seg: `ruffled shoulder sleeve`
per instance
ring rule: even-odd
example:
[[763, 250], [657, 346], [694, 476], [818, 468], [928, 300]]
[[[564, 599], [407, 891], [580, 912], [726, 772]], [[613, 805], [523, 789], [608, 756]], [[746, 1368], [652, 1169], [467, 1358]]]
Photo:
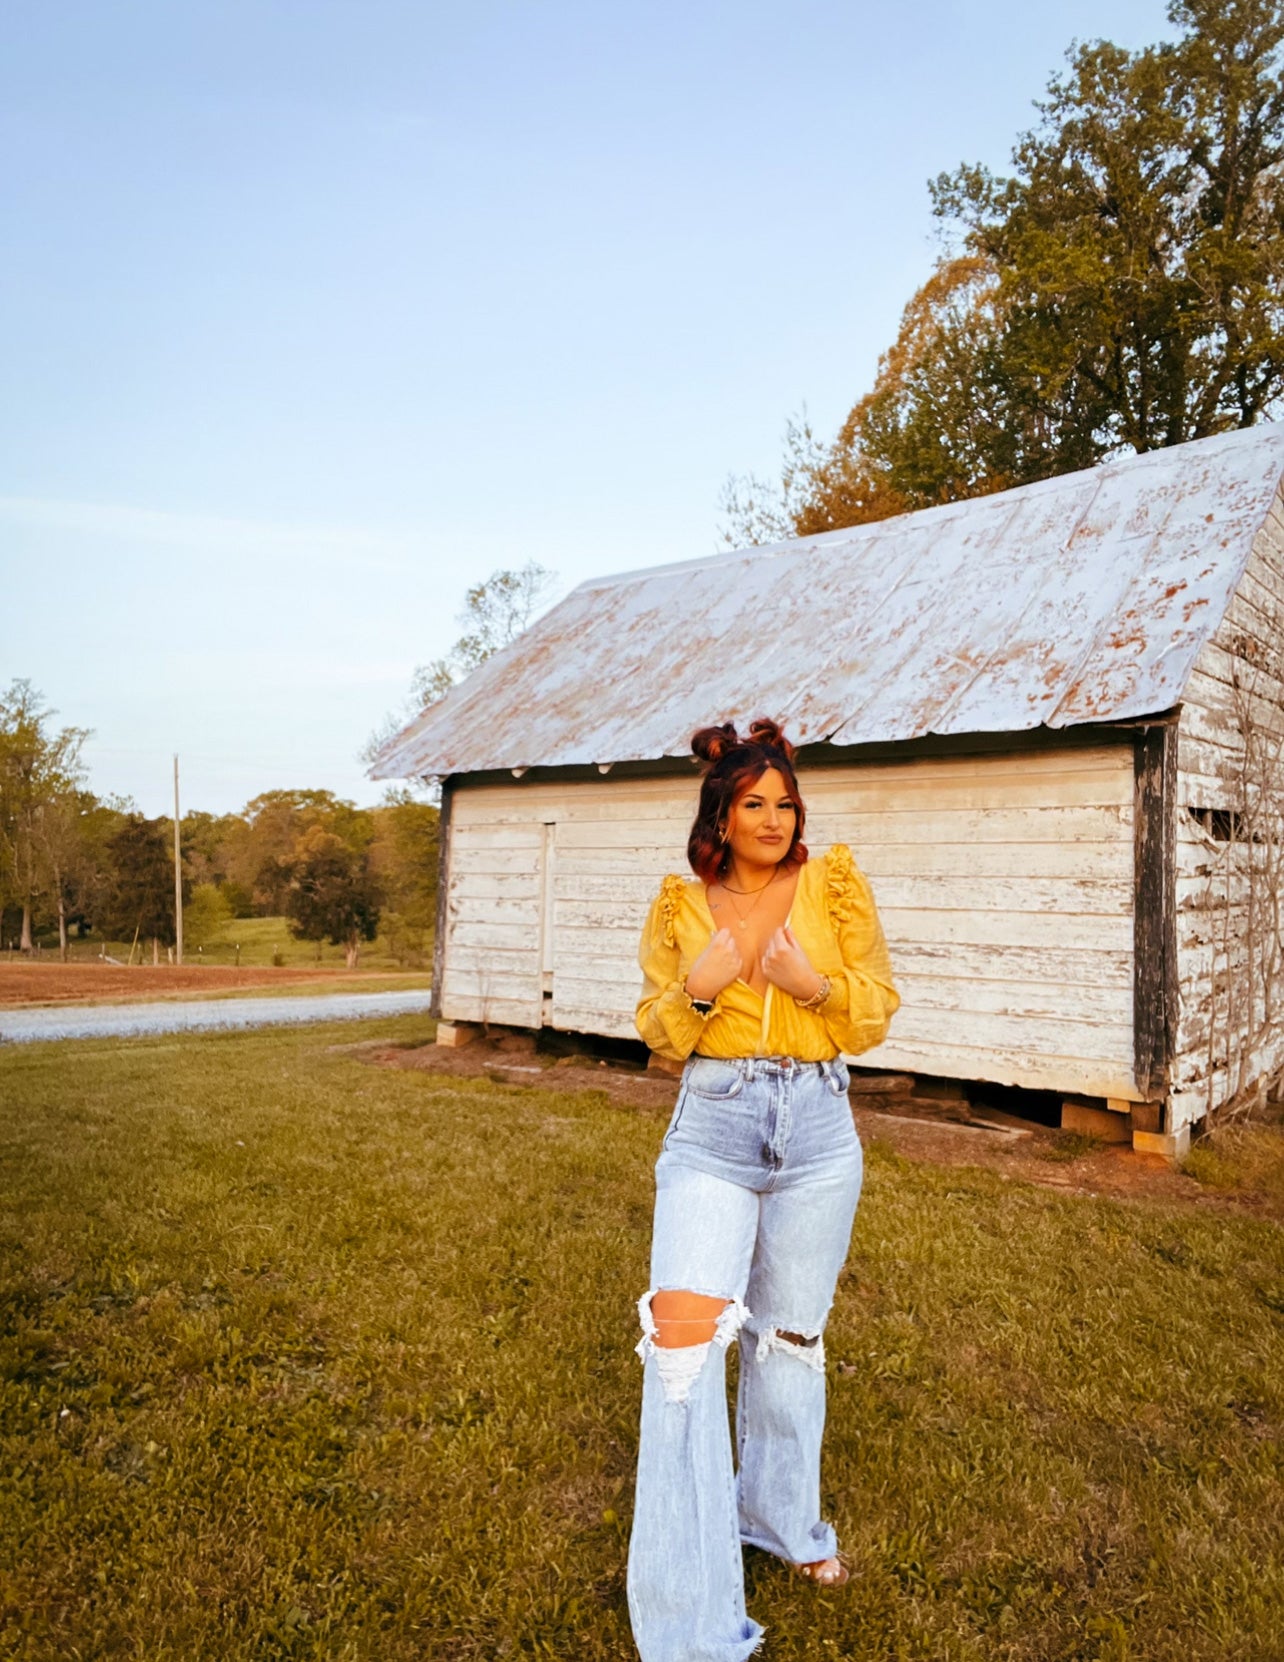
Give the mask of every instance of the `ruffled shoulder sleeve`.
[[882, 1042], [901, 1000], [893, 982], [887, 947], [870, 884], [856, 862], [848, 845], [836, 842], [823, 858], [825, 894], [829, 918], [839, 947], [843, 965], [841, 973], [833, 976], [830, 992], [819, 1010], [833, 1042], [844, 1055], [856, 1055]]
[[825, 881], [827, 910], [832, 924], [837, 928], [840, 924], [851, 920], [859, 908], [862, 898], [862, 880], [849, 846], [842, 843], [835, 843], [825, 857], [826, 876]]
[[670, 873], [663, 878], [658, 899], [658, 917], [665, 946], [676, 946], [676, 919], [686, 886], [682, 876]]

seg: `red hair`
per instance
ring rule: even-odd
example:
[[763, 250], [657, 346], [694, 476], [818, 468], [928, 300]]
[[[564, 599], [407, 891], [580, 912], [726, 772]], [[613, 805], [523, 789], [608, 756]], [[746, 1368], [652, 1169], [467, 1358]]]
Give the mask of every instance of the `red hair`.
[[771, 767], [779, 771], [797, 808], [792, 842], [780, 865], [786, 868], [806, 862], [808, 852], [802, 838], [806, 814], [793, 767], [795, 749], [776, 722], [760, 717], [751, 723], [748, 738], [740, 739], [732, 722], [704, 728], [692, 735], [692, 752], [705, 765], [697, 811], [688, 840], [688, 859], [693, 870], [706, 884], [719, 880], [730, 866], [730, 848], [722, 833], [732, 807]]

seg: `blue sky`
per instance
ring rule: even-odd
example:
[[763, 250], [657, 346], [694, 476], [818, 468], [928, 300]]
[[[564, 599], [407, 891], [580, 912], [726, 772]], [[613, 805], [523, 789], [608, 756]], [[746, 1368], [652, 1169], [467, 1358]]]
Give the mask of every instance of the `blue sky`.
[[467, 586], [532, 558], [558, 572], [560, 593], [592, 574], [700, 556], [716, 547], [719, 490], [729, 473], [774, 469], [786, 416], [806, 405], [816, 427], [830, 432], [864, 390], [936, 248], [925, 180], [968, 159], [1001, 168], [1071, 39], [1109, 38], [1136, 47], [1174, 32], [1153, 0], [922, 0], [912, 8], [815, 0], [621, 4], [542, 0], [445, 6], [429, 0], [120, 0], [38, 6], [4, 0], [0, 74], [0, 684], [27, 675], [66, 721], [96, 730], [86, 754], [95, 790], [129, 794], [149, 814], [168, 810], [172, 752], [181, 754], [185, 806], [225, 812], [272, 786], [326, 787], [365, 803], [380, 797], [355, 755], [366, 736], [404, 698], [414, 666], [447, 650]]

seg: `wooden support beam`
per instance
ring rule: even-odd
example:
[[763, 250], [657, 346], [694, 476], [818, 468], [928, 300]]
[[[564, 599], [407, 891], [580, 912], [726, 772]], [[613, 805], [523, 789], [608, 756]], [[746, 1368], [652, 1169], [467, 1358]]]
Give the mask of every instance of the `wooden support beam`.
[[472, 1024], [439, 1022], [436, 1031], [435, 1041], [437, 1045], [452, 1048], [462, 1048], [481, 1035], [482, 1031], [480, 1026]]
[[1131, 1105], [1129, 1118], [1133, 1132], [1157, 1133], [1161, 1130], [1162, 1104], [1155, 1102], [1149, 1103], [1135, 1103]]
[[1101, 1104], [1089, 1104], [1076, 1099], [1067, 1098], [1062, 1101], [1060, 1121], [1062, 1130], [1093, 1136], [1107, 1143], [1130, 1143], [1133, 1134], [1130, 1117], [1127, 1113], [1113, 1111]]
[[1190, 1141], [1190, 1127], [1187, 1123], [1174, 1133], [1151, 1133], [1135, 1130], [1132, 1140], [1134, 1151], [1141, 1153], [1159, 1154], [1173, 1163], [1181, 1161], [1189, 1153]]
[[912, 1073], [863, 1073], [857, 1070], [850, 1070], [850, 1095], [859, 1096], [864, 1094], [887, 1095], [899, 1094], [910, 1095], [916, 1090], [916, 1079]]

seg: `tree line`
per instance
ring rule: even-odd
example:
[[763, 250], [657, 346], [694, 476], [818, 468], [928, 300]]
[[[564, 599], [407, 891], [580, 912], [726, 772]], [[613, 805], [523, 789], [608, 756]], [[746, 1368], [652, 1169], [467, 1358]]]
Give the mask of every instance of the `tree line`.
[[[362, 943], [383, 934], [393, 955], [407, 963], [421, 962], [434, 926], [439, 811], [404, 789], [391, 789], [375, 808], [362, 809], [326, 790], [271, 790], [253, 798], [239, 813], [188, 812], [180, 818], [184, 944], [198, 947], [233, 917], [285, 916], [296, 938], [343, 946], [349, 967], [356, 964]], [[89, 788], [81, 755], [87, 730], [53, 725], [54, 713], [30, 682], [19, 678], [0, 694], [0, 945], [27, 952], [55, 927], [64, 959], [71, 936], [87, 934], [114, 941], [149, 944], [154, 956], [176, 941], [173, 820], [145, 817], [127, 799], [99, 797]]]
[[1071, 47], [1066, 70], [1051, 80], [1035, 126], [1018, 139], [1007, 177], [972, 163], [939, 175], [929, 187], [942, 242], [936, 269], [905, 307], [898, 336], [881, 358], [873, 386], [855, 405], [833, 440], [815, 434], [805, 416], [789, 420], [779, 479], [736, 478], [723, 489], [723, 541], [735, 546], [821, 532], [991, 492], [1091, 466], [1114, 455], [1169, 446], [1276, 417], [1284, 392], [1284, 0], [1174, 0], [1166, 14], [1181, 36], [1134, 53], [1103, 40]]

